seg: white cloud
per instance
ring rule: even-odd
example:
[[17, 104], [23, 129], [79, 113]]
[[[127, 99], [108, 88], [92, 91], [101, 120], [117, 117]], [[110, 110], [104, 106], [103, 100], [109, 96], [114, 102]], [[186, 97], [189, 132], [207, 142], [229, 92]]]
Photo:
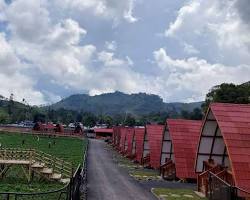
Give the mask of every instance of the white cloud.
[[20, 60], [15, 54], [15, 53], [13, 49], [6, 39], [5, 34], [4, 34], [0, 32], [0, 47], [1, 45], [0, 52], [0, 78], [1, 82], [0, 87], [0, 94], [6, 97], [9, 97], [12, 92], [15, 96], [17, 98], [15, 99], [20, 101], [24, 98], [31, 104], [41, 104], [45, 102], [42, 93], [34, 89], [35, 81], [31, 78], [27, 76], [20, 73], [26, 66], [23, 65]]
[[198, 54], [201, 52], [198, 50], [193, 46], [184, 42], [183, 44], [184, 48], [184, 52], [186, 52], [188, 54]]
[[187, 101], [191, 94], [193, 94], [191, 100], [202, 100], [210, 88], [215, 85], [220, 84], [224, 82], [243, 83], [241, 82], [249, 81], [250, 67], [249, 65], [230, 66], [226, 66], [221, 64], [213, 64], [209, 63], [205, 60], [195, 57], [191, 57], [187, 59], [174, 59], [169, 56], [163, 48], [162, 48], [154, 52], [154, 56], [157, 63], [161, 70], [161, 74], [160, 78], [165, 79], [165, 90], [169, 93], [168, 97], [173, 100], [177, 96], [179, 96], [179, 99], [183, 101]]
[[189, 3], [184, 5], [179, 11], [175, 21], [171, 23], [165, 33], [166, 36], [171, 38], [176, 38], [182, 42], [194, 46], [194, 44], [198, 44], [203, 47], [203, 54], [207, 51], [215, 52], [214, 57], [218, 56], [216, 53], [221, 55], [222, 60], [220, 61], [227, 63], [236, 63], [239, 65], [243, 63], [250, 64], [250, 55], [249, 51], [250, 43], [250, 30], [248, 25], [241, 20], [241, 14], [236, 7], [236, 3], [241, 0], [220, 0], [222, 1], [212, 0], [207, 1], [199, 0], [191, 0]]
[[105, 43], [105, 47], [107, 50], [114, 51], [117, 49], [117, 45], [116, 41], [106, 41]]
[[116, 58], [114, 58], [114, 53], [105, 51], [101, 51], [103, 52], [98, 53], [98, 57], [99, 61], [103, 62], [104, 66], [116, 67], [117, 66], [129, 65], [131, 64], [131, 60], [130, 62], [128, 61]]
[[47, 34], [49, 30], [50, 22], [49, 14], [46, 8], [45, 9], [46, 4], [46, 0], [42, 0], [38, 2], [37, 0], [15, 0], [17, 1], [13, 1], [10, 5], [6, 7], [5, 11], [6, 19], [8, 23], [8, 27], [14, 37], [17, 37], [22, 39], [23, 40], [27, 41], [40, 42], [43, 38], [43, 36]]
[[[152, 65], [156, 63], [159, 67], [153, 75], [146, 73], [136, 71], [136, 63], [128, 56], [117, 53], [117, 43], [111, 39], [105, 43], [105, 50], [101, 51], [93, 44], [85, 44], [92, 39], [85, 36], [89, 34], [82, 23], [78, 23], [77, 17], [73, 18], [72, 14], [76, 13], [80, 16], [91, 13], [94, 17], [112, 20], [117, 23], [124, 19], [130, 23], [137, 21], [133, 13], [135, 0], [85, 0], [56, 0], [52, 2], [47, 0], [20, 0], [15, 0], [10, 4], [6, 5], [0, 0], [0, 10], [5, 10], [0, 18], [7, 22], [8, 36], [8, 41], [5, 34], [0, 34], [0, 50], [0, 78], [5, 82], [0, 87], [0, 94], [7, 96], [12, 92], [20, 99], [24, 98], [33, 104], [56, 101], [60, 99], [60, 95], [54, 95], [50, 88], [37, 88], [36, 78], [43, 77], [61, 87], [74, 91], [87, 91], [92, 95], [120, 90], [127, 93], [144, 92], [158, 94], [167, 101], [179, 101], [202, 100], [210, 87], [223, 82], [233, 82], [237, 83], [249, 80], [250, 68], [247, 64], [249, 60], [249, 54], [245, 50], [249, 41], [247, 29], [247, 25], [244, 26], [243, 21], [238, 14], [233, 5], [224, 0], [224, 4], [215, 0], [208, 1], [194, 0], [181, 8], [176, 19], [166, 31], [165, 35], [171, 39], [177, 38], [183, 46], [184, 52], [190, 55], [198, 55], [202, 57], [202, 49], [194, 41], [200, 42], [200, 38], [216, 41], [216, 48], [226, 49], [223, 56], [227, 59], [237, 48], [236, 56], [241, 62], [237, 65], [217, 64], [195, 57], [190, 57], [186, 59], [174, 59], [166, 53], [165, 49], [160, 49], [154, 52], [154, 62], [150, 61]], [[58, 9], [59, 13], [52, 13], [54, 7]], [[62, 13], [63, 17], [53, 16]], [[34, 77], [28, 74], [38, 75]], [[212, 51], [214, 47], [207, 50]]]
[[71, 10], [74, 14], [74, 12], [83, 13], [87, 11], [88, 11], [96, 16], [103, 18], [110, 19], [114, 20], [115, 24], [122, 20], [125, 20], [130, 23], [133, 23], [137, 21], [137, 17], [134, 17], [133, 12], [135, 4], [135, 0], [118, 0], [120, 1], [114, 0], [83, 0], [85, 1], [79, 0], [55, 0], [55, 6], [59, 6], [61, 8], [65, 10]]
[[13, 74], [14, 73], [20, 68], [20, 64], [19, 60], [16, 56], [14, 51], [7, 41], [6, 42], [5, 34], [0, 32], [0, 63], [1, 73], [3, 73], [9, 75]]
[[81, 37], [86, 35], [87, 33], [87, 31], [79, 26], [79, 24], [75, 21], [71, 19], [67, 19], [57, 24], [53, 27], [48, 35], [47, 34], [46, 40], [48, 40], [48, 44], [49, 44], [51, 48], [62, 48], [57, 46], [61, 46], [59, 45], [65, 46], [65, 45], [69, 47], [72, 45], [78, 45], [79, 42]]
[[15, 96], [15, 100], [20, 101], [24, 98], [31, 105], [40, 105], [46, 103], [44, 99], [44, 95], [39, 91], [38, 91], [33, 88], [35, 84], [35, 80], [34, 80], [27, 76], [16, 73], [11, 76], [7, 76], [3, 74], [0, 73], [0, 78], [2, 83], [0, 86], [0, 94], [6, 97], [9, 97], [12, 92]]

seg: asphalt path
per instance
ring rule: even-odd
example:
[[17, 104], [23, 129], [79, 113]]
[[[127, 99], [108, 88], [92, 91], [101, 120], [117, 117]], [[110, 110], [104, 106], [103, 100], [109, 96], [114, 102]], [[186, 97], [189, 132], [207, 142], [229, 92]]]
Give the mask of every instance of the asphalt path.
[[89, 144], [87, 166], [88, 190], [88, 200], [157, 200], [150, 191], [150, 188], [145, 188], [142, 184], [130, 177], [126, 171], [125, 171], [114, 162], [112, 155], [112, 151], [108, 149], [103, 141], [91, 139]]

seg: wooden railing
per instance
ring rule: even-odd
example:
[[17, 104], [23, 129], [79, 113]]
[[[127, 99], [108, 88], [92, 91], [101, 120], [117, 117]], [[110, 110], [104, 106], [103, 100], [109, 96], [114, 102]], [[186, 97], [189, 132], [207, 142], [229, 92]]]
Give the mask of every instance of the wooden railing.
[[28, 149], [10, 148], [0, 148], [0, 160], [14, 160], [21, 161], [19, 160], [25, 161], [29, 161], [30, 165], [34, 163], [45, 164], [46, 167], [50, 168], [54, 171], [52, 172], [58, 173], [62, 175], [62, 177], [68, 178], [72, 177], [72, 172], [73, 168], [72, 164], [56, 157], [46, 153], [32, 149]]
[[62, 177], [68, 177], [68, 178], [72, 176], [73, 168], [72, 164], [56, 157], [46, 153], [39, 151], [34, 151], [35, 159], [37, 161], [41, 163], [45, 163], [49, 168], [53, 169], [53, 172], [57, 173], [62, 174]]
[[216, 164], [212, 162], [212, 163], [205, 161], [204, 160], [203, 165], [204, 172], [198, 175], [198, 183], [197, 181], [198, 191], [199, 191], [203, 193], [207, 196], [208, 196], [209, 190], [209, 176], [211, 173], [216, 175], [216, 176], [232, 186], [234, 186], [234, 182], [232, 174], [227, 168], [217, 164], [216, 166]]
[[0, 159], [3, 160], [23, 160], [30, 161], [28, 160], [32, 161], [33, 155], [33, 150], [20, 149], [12, 148], [0, 148]]
[[163, 178], [167, 178], [170, 177], [175, 178], [175, 175], [176, 171], [174, 162], [172, 160], [168, 160], [165, 164], [161, 165], [160, 170], [160, 174], [161, 174]]

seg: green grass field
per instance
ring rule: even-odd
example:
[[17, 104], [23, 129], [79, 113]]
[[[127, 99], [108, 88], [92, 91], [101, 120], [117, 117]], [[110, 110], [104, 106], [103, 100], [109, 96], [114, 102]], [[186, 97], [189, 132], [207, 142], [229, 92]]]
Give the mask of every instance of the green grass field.
[[[83, 155], [86, 145], [86, 140], [82, 140], [77, 138], [59, 137], [38, 136], [34, 135], [15, 133], [8, 133], [0, 132], [0, 142], [1, 148], [19, 148], [28, 149], [32, 148], [55, 156], [59, 158], [72, 163], [75, 169], [81, 162], [82, 164]], [[32, 192], [47, 191], [52, 189], [56, 189], [61, 187], [64, 185], [54, 182], [50, 182], [46, 180], [39, 180], [39, 177], [35, 177], [35, 178], [29, 185], [21, 168], [14, 165], [7, 174], [7, 176], [0, 180], [0, 192], [6, 191], [21, 192]]]

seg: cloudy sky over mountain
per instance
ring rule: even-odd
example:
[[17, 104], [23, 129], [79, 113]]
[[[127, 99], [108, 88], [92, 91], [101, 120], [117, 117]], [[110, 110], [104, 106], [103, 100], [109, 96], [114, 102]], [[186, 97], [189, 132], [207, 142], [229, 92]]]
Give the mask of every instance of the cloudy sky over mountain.
[[92, 95], [119, 90], [126, 93], [145, 92], [160, 95], [166, 102], [177, 101], [182, 101], [186, 102], [203, 100], [205, 95], [212, 86], [225, 82], [241, 83], [250, 80], [250, 0], [157, 0], [26, 0], [0, 0], [0, 94], [7, 97], [14, 93], [16, 100], [26, 99], [30, 104], [41, 104], [54, 102], [73, 93], [87, 93]]

